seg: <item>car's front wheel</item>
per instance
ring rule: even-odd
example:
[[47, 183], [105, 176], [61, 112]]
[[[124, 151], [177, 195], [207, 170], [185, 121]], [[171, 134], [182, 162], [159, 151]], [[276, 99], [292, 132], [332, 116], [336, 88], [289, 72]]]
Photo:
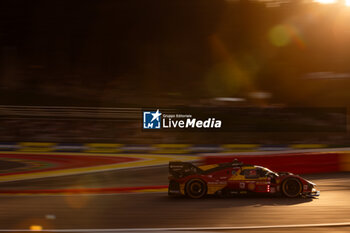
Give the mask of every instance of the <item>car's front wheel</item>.
[[191, 197], [196, 199], [201, 198], [206, 195], [207, 191], [207, 187], [206, 183], [202, 180], [198, 179], [191, 179], [186, 185], [186, 192], [187, 196]]
[[302, 185], [298, 178], [289, 178], [283, 182], [282, 185], [282, 191], [284, 195], [288, 197], [293, 198], [300, 196], [300, 195], [302, 191]]

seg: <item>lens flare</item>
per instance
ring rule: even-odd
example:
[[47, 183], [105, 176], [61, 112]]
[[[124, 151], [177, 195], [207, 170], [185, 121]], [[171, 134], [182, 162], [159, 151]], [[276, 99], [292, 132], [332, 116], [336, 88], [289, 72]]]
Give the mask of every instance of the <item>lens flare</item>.
[[295, 26], [290, 24], [279, 24], [281, 25], [277, 25], [270, 29], [268, 33], [269, 42], [275, 46], [280, 47], [286, 46], [291, 43], [293, 43], [297, 45], [300, 49], [304, 49], [306, 45], [304, 40], [302, 36], [302, 32]]
[[285, 45], [289, 44], [291, 39], [289, 34], [286, 28], [282, 25], [278, 25], [276, 26], [270, 30], [269, 35], [270, 42], [274, 45], [278, 47], [287, 46]]

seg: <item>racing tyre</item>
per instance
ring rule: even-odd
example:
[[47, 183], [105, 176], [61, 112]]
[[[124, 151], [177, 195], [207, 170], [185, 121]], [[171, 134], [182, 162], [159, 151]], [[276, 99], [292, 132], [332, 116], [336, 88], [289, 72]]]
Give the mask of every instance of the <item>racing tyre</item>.
[[207, 191], [207, 187], [206, 183], [202, 180], [198, 179], [193, 179], [188, 182], [186, 186], [186, 192], [187, 196], [191, 197], [196, 199], [201, 198], [206, 195]]
[[293, 198], [300, 196], [300, 195], [302, 191], [302, 185], [298, 178], [290, 178], [286, 180], [285, 180], [282, 185], [282, 191], [284, 195], [288, 197]]

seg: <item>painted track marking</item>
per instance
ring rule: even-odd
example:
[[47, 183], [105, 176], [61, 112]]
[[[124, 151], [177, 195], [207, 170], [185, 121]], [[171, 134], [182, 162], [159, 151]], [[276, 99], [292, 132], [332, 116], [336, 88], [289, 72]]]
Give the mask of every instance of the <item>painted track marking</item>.
[[[92, 154], [84, 153], [69, 153], [70, 156], [74, 156], [81, 157], [81, 156], [94, 157], [102, 156], [109, 157], [114, 157], [135, 158], [140, 160], [120, 163], [114, 163], [96, 166], [80, 167], [63, 169], [59, 169], [54, 171], [34, 171], [30, 173], [13, 175], [4, 175], [0, 176], [0, 182], [16, 181], [42, 178], [63, 176], [70, 175], [84, 174], [91, 173], [126, 169], [147, 167], [163, 165], [167, 165], [170, 161], [174, 160], [191, 161], [195, 161], [200, 158], [196, 156], [180, 155], [162, 155], [140, 154], [106, 154], [96, 153]], [[51, 155], [56, 156], [63, 155], [67, 155], [67, 153], [59, 152], [36, 152], [35, 155], [47, 156], [46, 158]], [[0, 155], [5, 153], [10, 155], [23, 154], [33, 154], [33, 152], [0, 152]]]

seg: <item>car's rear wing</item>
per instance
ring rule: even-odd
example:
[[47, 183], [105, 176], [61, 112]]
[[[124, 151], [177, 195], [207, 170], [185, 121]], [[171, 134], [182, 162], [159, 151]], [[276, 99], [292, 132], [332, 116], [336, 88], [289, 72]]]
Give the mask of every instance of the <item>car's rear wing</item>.
[[199, 174], [203, 172], [202, 170], [191, 163], [187, 162], [176, 161], [172, 161], [170, 162], [169, 163], [169, 174], [174, 177], [176, 178], [180, 178], [195, 174]]

